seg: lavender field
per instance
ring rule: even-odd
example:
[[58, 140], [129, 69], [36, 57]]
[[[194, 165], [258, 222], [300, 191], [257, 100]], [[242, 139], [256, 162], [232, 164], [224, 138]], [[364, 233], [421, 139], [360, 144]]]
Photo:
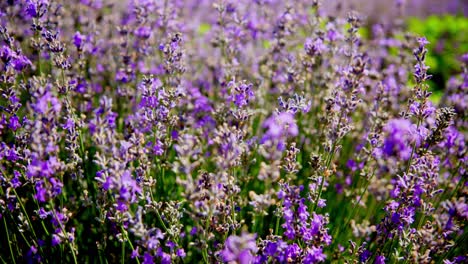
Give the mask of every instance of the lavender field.
[[323, 263], [468, 263], [468, 185], [467, 178], [468, 94], [468, 21], [460, 9], [457, 22], [421, 27], [432, 32], [439, 26], [451, 27], [451, 33], [433, 33], [434, 39], [411, 30], [403, 15], [403, 1], [387, 1], [396, 13], [379, 22], [378, 17], [347, 10], [336, 12], [314, 0], [126, 0], [2, 0], [0, 6], [0, 263]]

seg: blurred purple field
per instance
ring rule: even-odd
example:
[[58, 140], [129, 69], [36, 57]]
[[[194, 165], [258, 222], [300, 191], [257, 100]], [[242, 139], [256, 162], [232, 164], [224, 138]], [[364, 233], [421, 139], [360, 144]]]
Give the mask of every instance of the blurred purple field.
[[339, 1], [221, 0], [138, 0], [116, 1], [94, 0], [6, 0], [0, 2], [0, 263], [309, 263], [468, 263], [467, 145], [468, 125], [468, 26], [467, 1], [346, 1], [337, 9]]
[[446, 0], [442, 1], [438, 0], [409, 0], [387, 1], [352, 0], [347, 1], [337, 0], [323, 1], [324, 10], [329, 13], [339, 14], [343, 15], [352, 10], [356, 11], [374, 22], [384, 21], [400, 16], [398, 15], [409, 16], [426, 17], [432, 15], [440, 15], [447, 14], [468, 16], [468, 2], [461, 0]]

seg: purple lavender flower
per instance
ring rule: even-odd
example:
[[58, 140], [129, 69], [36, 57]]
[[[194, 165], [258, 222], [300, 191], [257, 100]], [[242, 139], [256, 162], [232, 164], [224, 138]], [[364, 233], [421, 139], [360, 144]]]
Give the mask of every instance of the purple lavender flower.
[[[313, 57], [314, 56], [322, 54], [322, 53], [327, 51], [327, 46], [324, 44], [322, 39], [318, 38], [314, 40], [308, 38], [305, 43], [304, 46], [305, 51], [307, 54], [308, 55]], [[331, 36], [331, 39], [334, 39], [334, 36]]]
[[3, 62], [4, 63], [6, 64], [11, 61], [10, 60], [16, 56], [16, 53], [10, 49], [11, 48], [5, 45], [2, 45], [0, 48], [0, 58]]
[[238, 84], [233, 81], [232, 81], [228, 83], [227, 87], [231, 89], [232, 94], [229, 98], [230, 101], [234, 102], [234, 103], [237, 107], [241, 108], [247, 105], [255, 97], [252, 88], [253, 84], [247, 84], [244, 82], [240, 82], [242, 83]]
[[375, 264], [385, 264], [385, 258], [386, 260], [385, 256], [380, 255], [376, 257]]
[[144, 39], [148, 39], [151, 35], [151, 31], [150, 27], [146, 26], [141, 26], [135, 31], [135, 35], [140, 38]]
[[19, 127], [20, 129], [21, 125], [19, 121], [19, 119], [16, 115], [12, 115], [14, 116], [11, 116], [9, 121], [9, 125], [8, 125], [11, 130], [16, 131]]
[[412, 149], [412, 143], [417, 139], [412, 132], [414, 131], [411, 122], [405, 119], [393, 119], [388, 122], [384, 129], [387, 135], [382, 147], [383, 153], [388, 156], [395, 156], [405, 160], [409, 159]]
[[154, 260], [152, 255], [150, 253], [146, 252], [144, 255], [144, 259], [143, 264], [154, 264]]
[[279, 243], [267, 244], [267, 251], [263, 250], [264, 256], [271, 256], [276, 258], [280, 261], [290, 260], [297, 261], [303, 261], [309, 263], [316, 263], [324, 261], [326, 256], [323, 252], [323, 246], [331, 244], [331, 237], [327, 232], [326, 225], [327, 221], [325, 217], [314, 212], [311, 216], [305, 202], [305, 198], [301, 198], [300, 194], [304, 186], [297, 187], [282, 183], [281, 189], [278, 193], [278, 198], [282, 200], [283, 208], [282, 208], [284, 223], [282, 226], [284, 230], [283, 236], [289, 241], [302, 241], [306, 248], [301, 248], [295, 243], [290, 244], [286, 247], [279, 248]]
[[52, 240], [51, 242], [52, 246], [56, 246], [62, 243], [62, 241], [60, 237], [58, 235], [54, 234], [52, 236]]
[[424, 37], [420, 37], [422, 38], [418, 38], [417, 41], [420, 46], [420, 47], [424, 47], [428, 44], [430, 44], [430, 42]]
[[[281, 1], [277, 0], [163, 1], [139, 0], [111, 3], [101, 0], [60, 1], [40, 0], [0, 1], [0, 183], [1, 254], [4, 263], [22, 259], [32, 262], [47, 262], [50, 256], [61, 256], [68, 261], [79, 263], [87, 260], [86, 249], [95, 248], [103, 259], [151, 263], [196, 262], [203, 258], [205, 262], [254, 263], [309, 263], [354, 261], [383, 263], [396, 261], [461, 263], [467, 260], [459, 255], [468, 217], [466, 172], [467, 154], [467, 55], [462, 56], [457, 74], [450, 79], [439, 102], [433, 102], [426, 82], [430, 77], [426, 59], [432, 48], [426, 38], [413, 38], [397, 20], [384, 23], [370, 21], [371, 35], [361, 38], [361, 18], [352, 12], [347, 19], [340, 16], [350, 3], [344, 3], [334, 15], [316, 0]], [[397, 1], [398, 12], [411, 2]]]
[[298, 132], [298, 128], [293, 115], [286, 112], [281, 112], [283, 113], [275, 114], [270, 117], [263, 123], [263, 127], [267, 129], [262, 141], [269, 140], [276, 140], [285, 137], [292, 137], [297, 136]]
[[13, 67], [16, 71], [20, 72], [24, 70], [27, 67], [32, 65], [32, 62], [24, 55], [20, 54], [13, 57], [12, 62]]
[[317, 248], [313, 246], [307, 250], [306, 255], [304, 261], [304, 263], [317, 263], [325, 261], [326, 257], [327, 256], [323, 253], [322, 248]]
[[81, 33], [77, 31], [74, 35], [73, 38], [73, 43], [78, 50], [81, 50], [83, 47], [85, 39], [86, 36], [81, 34]]
[[185, 258], [186, 256], [186, 254], [183, 248], [178, 249], [176, 251], [176, 255], [181, 258]]
[[255, 259], [254, 255], [258, 250], [256, 243], [256, 234], [243, 233], [241, 236], [232, 235], [226, 239], [225, 246], [223, 250], [221, 251], [221, 255], [224, 261], [228, 262], [235, 261], [241, 264], [247, 264], [252, 263]]

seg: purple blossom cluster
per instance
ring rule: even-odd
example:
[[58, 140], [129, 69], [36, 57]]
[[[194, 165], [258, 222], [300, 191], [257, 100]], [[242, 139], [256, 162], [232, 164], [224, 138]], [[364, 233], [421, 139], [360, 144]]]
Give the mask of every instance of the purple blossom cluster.
[[[431, 70], [426, 63], [427, 39], [406, 31], [400, 20], [370, 23], [356, 13], [336, 17], [317, 1], [241, 0], [176, 0], [172, 1], [138, 0], [118, 1], [102, 0], [12, 0], [0, 2], [0, 235], [0, 263], [87, 262], [112, 263], [335, 263], [465, 263], [468, 258], [467, 143], [468, 133], [468, 54], [459, 54], [460, 70], [449, 81], [440, 99], [435, 97], [429, 84]], [[371, 33], [363, 37], [361, 31], [364, 27]]]

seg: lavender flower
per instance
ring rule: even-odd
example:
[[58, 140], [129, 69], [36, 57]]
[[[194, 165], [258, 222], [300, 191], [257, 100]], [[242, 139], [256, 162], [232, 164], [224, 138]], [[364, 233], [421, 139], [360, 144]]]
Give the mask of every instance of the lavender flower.
[[346, 3], [332, 11], [328, 1], [227, 0], [119, 1], [85, 0], [75, 1], [0, 1], [0, 238], [0, 261], [50, 262], [52, 256], [61, 256], [64, 262], [90, 262], [90, 251], [102, 262], [166, 263], [190, 262], [271, 263], [375, 262], [466, 263], [464, 243], [468, 218], [466, 171], [468, 57], [455, 48], [453, 64], [459, 63], [444, 90], [440, 88], [438, 67], [428, 68], [440, 54], [437, 42], [408, 32], [403, 18], [404, 0], [393, 3], [400, 17], [392, 20], [368, 20], [353, 11], [345, 17]]
[[388, 122], [384, 129], [388, 135], [383, 144], [382, 150], [384, 155], [389, 156], [395, 156], [403, 160], [407, 160], [410, 158], [412, 150], [412, 143], [417, 140], [413, 133], [414, 130], [410, 121], [402, 119], [395, 119]]
[[247, 105], [248, 105], [249, 101], [255, 98], [254, 93], [252, 89], [253, 84], [247, 84], [243, 83], [237, 84], [233, 81], [230, 81], [227, 86], [232, 90], [231, 94], [232, 94], [229, 99], [238, 107], [241, 108]]
[[269, 118], [263, 123], [263, 127], [267, 129], [262, 141], [273, 140], [278, 140], [284, 138], [297, 136], [298, 132], [298, 128], [295, 122], [294, 116], [289, 113], [284, 112], [274, 115]]
[[254, 263], [253, 262], [255, 258], [254, 255], [258, 250], [255, 240], [257, 235], [244, 233], [240, 236], [231, 236], [226, 239], [225, 246], [223, 250], [221, 251], [221, 255], [224, 261], [229, 262], [236, 262], [242, 264]]

